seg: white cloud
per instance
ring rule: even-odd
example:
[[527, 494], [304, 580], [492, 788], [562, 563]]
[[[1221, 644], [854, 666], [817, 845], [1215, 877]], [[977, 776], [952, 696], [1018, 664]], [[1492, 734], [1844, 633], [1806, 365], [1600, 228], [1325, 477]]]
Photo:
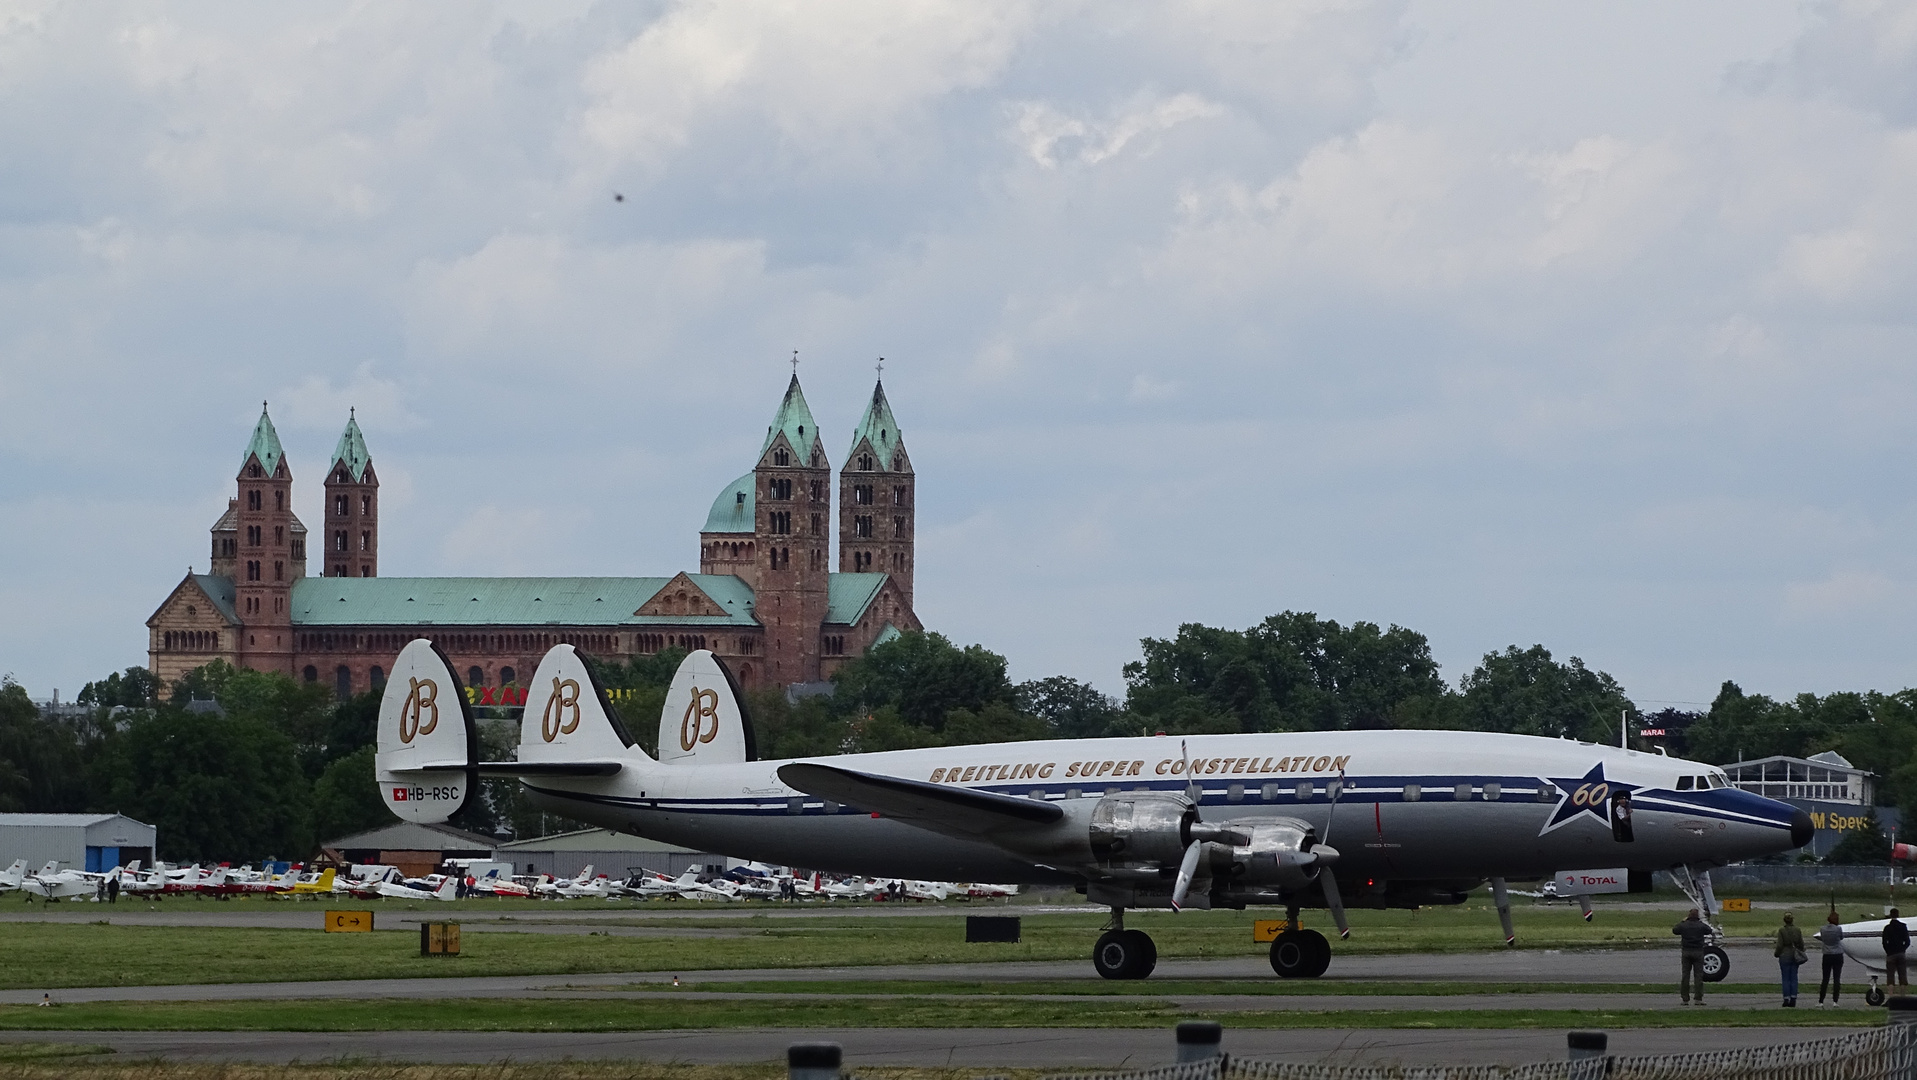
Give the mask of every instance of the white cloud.
[[1017, 109], [1017, 139], [1032, 159], [1046, 169], [1058, 168], [1061, 150], [1069, 160], [1094, 166], [1121, 153], [1129, 145], [1143, 137], [1158, 134], [1185, 122], [1219, 116], [1224, 108], [1193, 93], [1182, 93], [1171, 97], [1132, 103], [1107, 120], [1094, 121], [1068, 115], [1046, 102], [1025, 102]]

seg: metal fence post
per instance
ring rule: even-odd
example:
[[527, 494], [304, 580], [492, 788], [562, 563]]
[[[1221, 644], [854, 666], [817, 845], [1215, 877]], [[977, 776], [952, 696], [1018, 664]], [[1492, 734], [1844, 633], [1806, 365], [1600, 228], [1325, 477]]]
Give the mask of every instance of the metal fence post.
[[1206, 1060], [1221, 1055], [1222, 1025], [1215, 1021], [1183, 1021], [1176, 1026], [1177, 1062], [1182, 1063]]
[[[1893, 1051], [1892, 1066], [1888, 1073], [1889, 1080], [1917, 1080], [1917, 1051], [1913, 1051], [1911, 1044], [1917, 1041], [1917, 1033], [1906, 1030], [1901, 1048]], [[1886, 1025], [1894, 1027], [1906, 1027], [1917, 1023], [1917, 997], [1899, 995], [1886, 1000]]]
[[1575, 1061], [1606, 1056], [1608, 1045], [1608, 1034], [1601, 1031], [1573, 1031], [1567, 1033], [1568, 1060]]
[[789, 1045], [787, 1056], [789, 1080], [839, 1080], [841, 1073], [842, 1047], [835, 1043], [798, 1043]]

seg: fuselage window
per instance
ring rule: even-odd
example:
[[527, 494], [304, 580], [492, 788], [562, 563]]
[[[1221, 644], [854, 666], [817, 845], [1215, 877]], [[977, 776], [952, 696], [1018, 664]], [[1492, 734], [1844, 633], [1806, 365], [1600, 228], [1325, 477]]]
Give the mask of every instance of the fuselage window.
[[1230, 784], [1227, 791], [1227, 799], [1231, 802], [1239, 802], [1243, 801], [1244, 795], [1244, 785], [1240, 783]]
[[1295, 792], [1296, 798], [1302, 801], [1310, 800], [1314, 794], [1314, 784], [1307, 780], [1298, 782], [1295, 788]]
[[1558, 796], [1558, 792], [1554, 785], [1543, 783], [1538, 787], [1537, 800], [1540, 802], [1551, 802], [1556, 800]]
[[1483, 797], [1488, 801], [1497, 801], [1501, 795], [1501, 784], [1495, 781], [1484, 783], [1482, 787]]
[[1455, 801], [1470, 801], [1472, 793], [1472, 785], [1467, 782], [1457, 784], [1455, 788], [1454, 797]]
[[1403, 801], [1410, 802], [1421, 801], [1422, 793], [1421, 785], [1413, 784], [1408, 784], [1404, 786], [1402, 795]]
[[1266, 783], [1261, 790], [1261, 798], [1266, 801], [1271, 801], [1278, 798], [1281, 790], [1280, 785], [1273, 783]]
[[1027, 793], [1029, 798], [1038, 801], [1045, 801], [1047, 797], [1044, 789], [1033, 789]]
[[1081, 797], [1081, 790], [1077, 788], [1068, 788], [1065, 794], [1066, 799], [1077, 799]]
[[1675, 789], [1681, 791], [1692, 790], [1695, 778], [1694, 776], [1680, 776], [1677, 780]]

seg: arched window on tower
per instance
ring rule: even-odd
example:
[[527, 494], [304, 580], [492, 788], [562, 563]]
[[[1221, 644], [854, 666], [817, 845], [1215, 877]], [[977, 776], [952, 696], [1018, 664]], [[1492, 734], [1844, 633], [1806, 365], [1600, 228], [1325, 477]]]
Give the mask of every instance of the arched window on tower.
[[786, 449], [781, 448], [775, 451], [773, 456], [774, 464], [778, 466], [786, 466], [790, 464], [790, 456]]
[[472, 687], [480, 687], [484, 685], [485, 679], [483, 670], [477, 666], [469, 667], [468, 678], [468, 685]]
[[370, 684], [373, 688], [377, 689], [383, 686], [386, 680], [382, 666], [375, 665], [370, 670]]
[[344, 700], [351, 697], [352, 691], [352, 682], [350, 669], [344, 665], [340, 665], [335, 671], [336, 687], [336, 694], [339, 699]]
[[511, 684], [516, 681], [516, 673], [514, 668], [510, 666], [500, 668], [500, 681], [502, 686]]
[[860, 464], [859, 466], [862, 471], [872, 471], [874, 462], [873, 458], [869, 453], [860, 455]]
[[336, 516], [347, 517], [349, 510], [348, 496], [342, 494], [337, 496], [335, 500], [336, 508]]
[[307, 665], [303, 670], [303, 677], [305, 682], [310, 683], [316, 683], [318, 679], [318, 672], [316, 667], [312, 665]]
[[372, 499], [371, 494], [363, 494], [361, 497], [361, 515], [370, 515], [372, 511], [371, 503]]

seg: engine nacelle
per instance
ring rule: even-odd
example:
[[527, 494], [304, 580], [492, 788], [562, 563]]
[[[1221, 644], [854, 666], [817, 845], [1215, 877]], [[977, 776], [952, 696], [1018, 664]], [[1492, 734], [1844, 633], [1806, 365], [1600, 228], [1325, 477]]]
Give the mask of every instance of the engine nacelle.
[[1222, 823], [1225, 828], [1246, 840], [1244, 844], [1215, 844], [1208, 848], [1213, 876], [1228, 889], [1249, 888], [1261, 891], [1276, 889], [1283, 892], [1301, 891], [1316, 881], [1321, 868], [1311, 850], [1317, 843], [1315, 828], [1296, 818], [1235, 819]]
[[1096, 862], [1103, 867], [1177, 867], [1189, 842], [1191, 827], [1198, 815], [1190, 800], [1180, 795], [1144, 792], [1110, 794], [1101, 798], [1093, 809], [1089, 830], [1090, 849]]

